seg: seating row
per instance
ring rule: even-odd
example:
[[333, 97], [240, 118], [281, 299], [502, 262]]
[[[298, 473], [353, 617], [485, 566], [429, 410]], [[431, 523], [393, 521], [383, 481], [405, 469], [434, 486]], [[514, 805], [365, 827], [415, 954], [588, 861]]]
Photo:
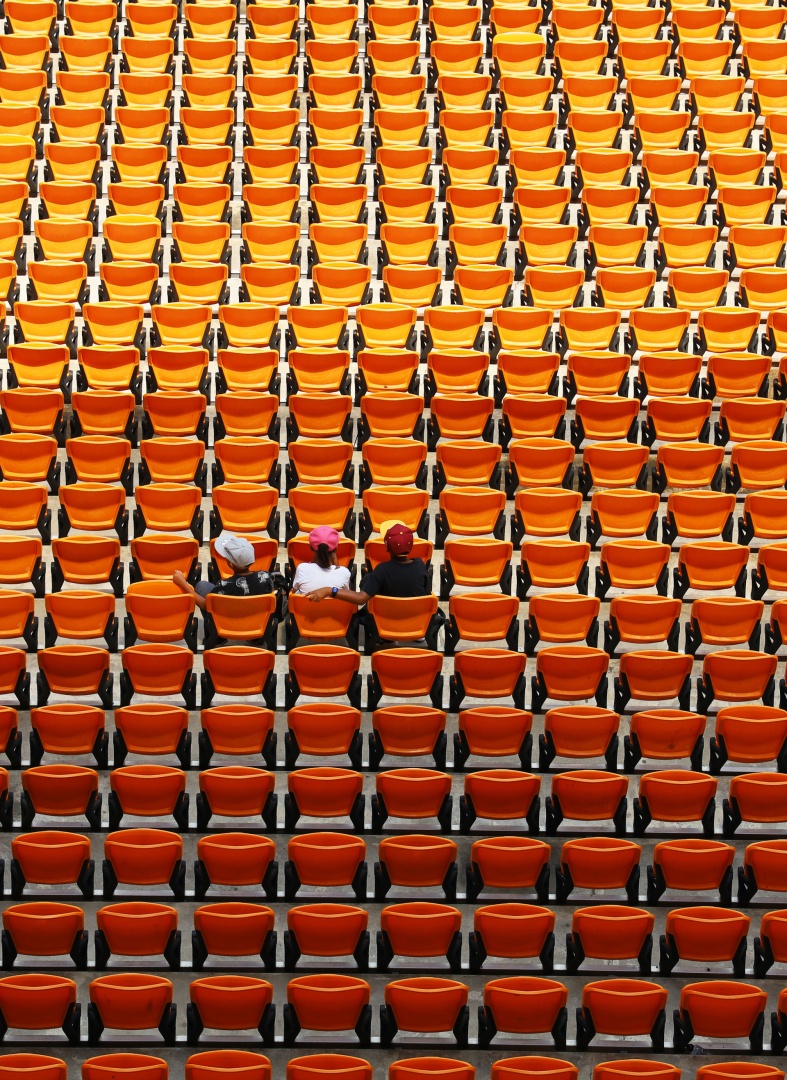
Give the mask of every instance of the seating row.
[[[562, 822], [612, 822], [616, 835], [644, 835], [652, 821], [668, 833], [676, 831], [674, 823], [701, 825], [705, 836], [715, 835], [717, 777], [684, 769], [668, 769], [641, 774], [632, 804], [632, 824], [628, 824], [628, 778], [617, 773], [588, 769], [558, 773], [551, 778], [549, 796], [544, 800], [546, 834], [555, 835]], [[416, 767], [383, 771], [375, 775], [375, 792], [371, 800], [371, 824], [366, 823], [363, 772], [324, 765], [290, 771], [284, 803], [284, 828], [294, 831], [301, 817], [335, 821], [349, 817], [357, 831], [382, 831], [389, 816], [409, 822], [436, 819], [444, 832], [452, 831], [453, 781], [448, 773]], [[37, 817], [86, 818], [92, 829], [102, 829], [99, 773], [83, 766], [57, 763], [30, 767], [21, 772], [21, 828], [29, 829]], [[125, 816], [153, 820], [172, 817], [182, 830], [191, 829], [185, 771], [157, 763], [119, 766], [110, 773], [109, 829], [117, 829]], [[526, 822], [531, 835], [540, 831], [542, 777], [512, 769], [490, 769], [465, 774], [459, 809], [459, 831], [468, 833], [475, 822]], [[203, 770], [199, 775], [196, 825], [199, 830], [207, 829], [212, 818], [260, 818], [272, 832], [278, 828], [275, 774], [249, 766], [231, 765]], [[787, 820], [787, 781], [783, 773], [767, 772], [732, 777], [723, 807], [721, 835], [732, 836], [742, 823], [777, 826]], [[2, 824], [5, 829], [16, 828], [8, 772], [2, 771]]]
[[[660, 984], [639, 979], [615, 978], [585, 984], [576, 1014], [575, 1048], [585, 1051], [597, 1034], [636, 1037], [636, 1045], [661, 1050], [665, 1044], [667, 989]], [[767, 991], [746, 982], [711, 980], [683, 985], [673, 1019], [672, 1049], [686, 1052], [696, 1037], [713, 1039], [747, 1038], [753, 1052], [762, 1052]], [[479, 1008], [476, 1047], [487, 1049], [497, 1034], [548, 1035], [559, 1050], [567, 1047], [568, 987], [556, 980], [532, 976], [514, 976], [486, 982]], [[283, 1045], [294, 1046], [302, 1029], [320, 1030], [324, 1038], [354, 1031], [361, 1046], [372, 1045], [372, 985], [351, 975], [319, 974], [296, 977], [287, 983]], [[87, 1044], [98, 1045], [105, 1030], [129, 1032], [158, 1029], [166, 1045], [175, 1045], [177, 1012], [171, 980], [152, 974], [128, 973], [99, 976], [89, 984]], [[245, 975], [216, 975], [190, 982], [186, 1042], [196, 1046], [205, 1027], [214, 1029], [213, 1040], [237, 1038], [237, 1032], [257, 1030], [265, 1045], [274, 1045], [274, 989], [270, 982]], [[469, 1045], [469, 986], [451, 979], [423, 976], [386, 983], [380, 1011], [380, 1045], [391, 1046], [400, 1030], [430, 1036], [450, 1031], [461, 1048]], [[4, 1029], [61, 1028], [70, 1044], [79, 1045], [81, 1010], [75, 981], [59, 975], [19, 974], [0, 978], [0, 1015]], [[784, 1044], [787, 1015], [787, 991], [783, 991], [772, 1014], [770, 1049], [779, 1054]]]
[[[634, 366], [629, 354], [593, 349], [569, 351], [562, 366], [559, 354], [537, 349], [505, 350], [497, 353], [493, 400], [489, 396], [490, 356], [478, 350], [446, 349], [426, 352], [426, 374], [420, 378], [418, 353], [408, 350], [360, 350], [354, 375], [355, 399], [361, 410], [356, 435], [359, 446], [371, 437], [393, 436], [423, 439], [424, 427], [418, 421], [427, 407], [431, 415], [425, 434], [431, 449], [443, 438], [479, 437], [494, 441], [493, 407], [503, 407], [497, 438], [506, 448], [511, 438], [564, 435], [568, 408], [574, 413], [570, 437], [577, 450], [585, 440], [637, 440], [643, 399], [642, 443], [708, 440], [716, 443], [782, 440], [787, 380], [783, 357], [773, 380], [774, 400], [766, 398], [773, 364], [770, 356], [753, 353], [710, 353], [704, 365], [702, 355], [680, 352], [642, 353]], [[138, 346], [107, 345], [73, 348], [79, 366], [72, 368], [73, 323], [65, 323], [61, 342], [43, 341], [43, 334], [27, 333], [25, 341], [7, 345], [9, 389], [2, 396], [5, 432], [56, 433], [63, 441], [63, 405], [72, 404], [74, 434], [126, 434], [135, 442], [138, 428], [132, 414], [137, 404], [143, 403], [143, 436], [193, 436], [210, 441], [204, 413], [211, 397], [215, 399], [214, 444], [227, 435], [277, 433], [273, 415], [280, 403], [279, 357], [275, 349], [218, 349], [216, 375], [210, 370], [209, 350], [186, 341], [148, 348], [144, 367]], [[288, 350], [286, 378], [287, 442], [303, 434], [314, 438], [310, 417], [321, 402], [328, 426], [325, 434], [351, 439], [352, 382], [348, 350], [313, 348]], [[41, 318], [41, 331], [54, 338], [45, 321], [49, 315], [73, 317], [73, 309], [53, 312], [47, 302], [32, 302], [31, 316]], [[400, 414], [384, 426], [379, 407], [384, 400]], [[719, 418], [710, 432], [715, 399], [719, 399]], [[538, 411], [534, 396], [544, 397], [550, 406]], [[106, 418], [102, 429], [95, 415], [102, 407]], [[526, 428], [527, 407], [534, 415]]]
[[[703, 354], [784, 353], [787, 340], [787, 315], [779, 310], [771, 313], [760, 337], [761, 313], [749, 308], [717, 308], [698, 312], [696, 334], [690, 333], [692, 313], [668, 308], [638, 308], [628, 314], [623, 331], [620, 312], [596, 308], [497, 308], [486, 331], [482, 311], [459, 305], [425, 308], [420, 319], [416, 310], [405, 305], [369, 304], [357, 308], [350, 328], [348, 307], [319, 305], [287, 308], [284, 334], [280, 329], [280, 310], [274, 305], [228, 304], [218, 308], [218, 326], [213, 330], [213, 310], [206, 305], [180, 304], [154, 305], [151, 309], [150, 346], [202, 348], [228, 366], [227, 389], [265, 388], [264, 374], [272, 350], [277, 356], [283, 338], [286, 356], [292, 351], [351, 352], [360, 369], [369, 368], [368, 390], [406, 389], [409, 384], [381, 382], [373, 366], [379, 353], [400, 358], [401, 365], [418, 357], [424, 363], [430, 352], [485, 352], [495, 364], [501, 355], [524, 356], [553, 352], [562, 358], [566, 352], [639, 352], [654, 371], [642, 374], [638, 396], [696, 392], [694, 371], [691, 378], [677, 370], [671, 383], [659, 368], [659, 356], [677, 354], [696, 365], [696, 356]], [[106, 302], [81, 305], [83, 344], [93, 349], [84, 355], [98, 365], [106, 346], [137, 347], [143, 359], [146, 353], [145, 308], [140, 304]], [[40, 323], [55, 342], [70, 342], [75, 308], [40, 302], [34, 308], [19, 308], [23, 321], [27, 312], [40, 314], [26, 325], [34, 340]], [[721, 373], [717, 391], [721, 397], [756, 396], [763, 381], [741, 364], [741, 378], [750, 380], [736, 385]], [[262, 370], [257, 384], [237, 370], [243, 355], [255, 356]], [[527, 393], [528, 383], [515, 381], [511, 388]], [[25, 335], [24, 322], [15, 333]]]
[[[556, 912], [548, 907], [519, 903], [499, 903], [476, 908], [467, 942], [469, 961], [463, 968], [462, 912], [456, 907], [429, 901], [413, 901], [385, 906], [376, 918], [376, 957], [370, 962], [369, 911], [351, 904], [313, 903], [289, 908], [284, 935], [284, 970], [295, 970], [302, 956], [316, 957], [318, 963], [352, 956], [359, 971], [387, 971], [395, 959], [397, 968], [428, 959], [448, 962], [451, 972], [480, 971], [487, 960], [538, 960], [545, 975], [554, 973]], [[249, 966], [277, 970], [277, 922], [275, 909], [255, 903], [228, 901], [204, 905], [194, 910], [190, 965], [182, 964], [178, 909], [173, 906], [145, 901], [126, 901], [98, 908], [93, 936], [94, 969], [104, 970], [113, 958], [131, 963], [163, 957], [171, 969], [202, 970], [208, 961], [232, 957]], [[669, 910], [660, 940], [659, 974], [668, 976], [680, 962], [712, 964], [714, 972], [745, 978], [750, 916], [739, 910], [696, 906]], [[566, 962], [557, 969], [575, 975], [585, 961], [636, 961], [641, 975], [651, 975], [655, 914], [644, 909], [612, 904], [575, 909], [566, 939]], [[19, 957], [69, 957], [78, 970], [87, 970], [89, 940], [83, 908], [67, 903], [36, 901], [9, 906], [3, 913], [3, 968], [10, 971]], [[754, 947], [754, 975], [760, 977], [784, 956], [785, 910], [764, 913]]]
[[[433, 648], [444, 625], [443, 653], [453, 655], [460, 642], [490, 643], [505, 640], [515, 650], [519, 643], [520, 602], [527, 601], [523, 652], [536, 656], [538, 645], [584, 643], [598, 652], [600, 603], [617, 578], [608, 574], [608, 566], [621, 573], [608, 546], [603, 544], [595, 597], [587, 596], [589, 545], [570, 542], [524, 544], [515, 598], [508, 593], [467, 592], [448, 597], [447, 619], [438, 609], [436, 596], [371, 599], [363, 621], [366, 653], [378, 650], [381, 641], [417, 642], [427, 638]], [[692, 601], [683, 642], [689, 665], [701, 646], [749, 645], [751, 669], [775, 675], [775, 662], [764, 658], [779, 653], [785, 636], [785, 598], [775, 599], [766, 618], [762, 598], [770, 588], [783, 592], [778, 573], [760, 580], [769, 565], [770, 546], [760, 549], [760, 561], [753, 577], [753, 597], [708, 596]], [[725, 590], [744, 580], [745, 555], [733, 567], [735, 574], [719, 558], [702, 579], [692, 576], [689, 556], [679, 564], [674, 597], [647, 592], [613, 595], [603, 629], [604, 652], [612, 657], [621, 646], [667, 645], [675, 655], [680, 641], [682, 597], [690, 588]], [[169, 581], [155, 579], [132, 581], [125, 591], [124, 637], [126, 649], [140, 641], [158, 645], [185, 642], [193, 652], [199, 649], [194, 600]], [[116, 597], [95, 589], [64, 590], [45, 595], [44, 648], [104, 638], [108, 649], [115, 652], [119, 642]], [[251, 598], [210, 596], [205, 614], [205, 649], [215, 648], [221, 639], [238, 642], [264, 640], [274, 652], [283, 602], [275, 594]], [[285, 648], [290, 651], [301, 641], [357, 641], [359, 628], [352, 607], [341, 600], [327, 608], [315, 608], [305, 595], [290, 596], [285, 623]], [[22, 639], [30, 652], [39, 650], [39, 623], [32, 594], [7, 588], [0, 598], [0, 639], [13, 644]], [[490, 545], [491, 550], [449, 542], [447, 587], [474, 567], [479, 575], [494, 562], [493, 585], [510, 576], [510, 544]], [[709, 652], [705, 669], [725, 683], [724, 668], [735, 664]], [[534, 585], [577, 588], [577, 593], [527, 592]], [[690, 557], [713, 559], [719, 549], [698, 544]], [[22, 545], [12, 540], [0, 546], [10, 557], [22, 558]], [[268, 541], [259, 544], [261, 566], [272, 570]], [[631, 571], [645, 567], [640, 548], [634, 545]], [[82, 543], [70, 551], [70, 558], [93, 554], [93, 549]], [[543, 578], [561, 557], [574, 565], [553, 571], [550, 582]], [[122, 571], [116, 565], [107, 580], [122, 585]], [[13, 649], [5, 661], [10, 670], [21, 664]], [[655, 568], [660, 579], [668, 554], [662, 553]], [[747, 664], [746, 650], [740, 650], [741, 676]], [[28, 579], [43, 584], [43, 568]], [[764, 628], [765, 653], [756, 652]]]
[[[541, 713], [546, 700], [607, 704], [609, 655], [605, 650], [579, 645], [551, 645], [537, 652], [531, 683], [531, 708]], [[182, 697], [189, 709], [197, 708], [197, 677], [192, 649], [173, 644], [144, 642], [121, 651], [120, 705], [129, 705], [136, 695]], [[101, 701], [105, 708], [112, 708], [115, 698], [109, 651], [89, 645], [71, 644], [48, 647], [37, 653], [36, 705], [45, 705], [52, 693]], [[705, 655], [696, 688], [698, 711], [707, 713], [715, 701], [773, 704], [777, 657], [748, 649], [727, 649]], [[656, 649], [644, 649], [622, 653], [614, 686], [616, 712], [623, 712], [632, 700], [643, 703], [677, 700], [682, 708], [689, 708], [693, 655]], [[231, 643], [202, 653], [201, 707], [208, 708], [216, 695], [245, 696], [275, 708], [277, 683], [274, 651]], [[465, 696], [484, 700], [513, 698], [515, 707], [524, 708], [527, 655], [507, 649], [477, 647], [455, 653], [450, 681], [450, 711], [459, 711]], [[358, 708], [361, 700], [360, 654], [341, 645], [306, 645], [293, 648], [288, 657], [289, 670], [285, 680], [285, 708], [295, 704], [299, 695], [345, 697]], [[381, 697], [429, 697], [436, 708], [443, 707], [442, 651], [400, 648], [372, 652], [367, 708], [375, 710]], [[256, 600], [252, 612], [243, 607], [243, 600], [209, 605], [214, 617], [208, 633], [256, 641], [273, 632], [275, 601], [271, 596], [263, 622]], [[377, 605], [376, 629], [384, 644], [396, 640], [400, 628], [405, 642], [433, 636], [437, 597], [428, 597], [429, 610], [412, 617], [404, 604], [386, 598]], [[23, 708], [30, 708], [30, 675], [24, 650], [0, 645], [0, 694], [16, 697]], [[347, 636], [351, 611], [337, 615], [335, 611], [324, 620], [336, 639]], [[325, 638], [319, 616], [311, 623], [315, 638]], [[781, 707], [785, 707], [785, 679], [780, 680]], [[232, 626], [235, 611], [242, 623]], [[380, 612], [392, 614], [384, 623]]]
[[[550, 894], [550, 845], [541, 839], [520, 834], [492, 836], [474, 841], [465, 869], [465, 900], [475, 902], [487, 888], [499, 899], [501, 890], [513, 889], [547, 903], [565, 904], [576, 889], [625, 894], [631, 906], [640, 902], [640, 862], [643, 848], [633, 840], [607, 836], [564, 840], [555, 874], [555, 893]], [[283, 895], [293, 901], [303, 888], [319, 887], [321, 902], [332, 896], [343, 902], [349, 886], [360, 901], [368, 899], [367, 843], [357, 833], [305, 832], [288, 840]], [[15, 836], [11, 842], [11, 898], [40, 898], [39, 884], [59, 892], [58, 886], [76, 886], [85, 899], [92, 899], [95, 888], [95, 864], [91, 856], [91, 837], [72, 832], [37, 830]], [[187, 895], [183, 834], [158, 829], [131, 828], [109, 834], [103, 839], [102, 896], [111, 900], [119, 886], [162, 886], [180, 901]], [[425, 890], [442, 892], [448, 901], [458, 900], [458, 846], [451, 838], [435, 833], [386, 836], [380, 840], [373, 868], [373, 899], [383, 901], [392, 887], [403, 887], [416, 899]], [[655, 905], [668, 890], [694, 897], [698, 893], [712, 893], [726, 909], [731, 906], [736, 847], [718, 840], [688, 837], [657, 842], [647, 874], [646, 903]], [[213, 887], [229, 886], [259, 896], [258, 887], [271, 902], [278, 898], [279, 867], [274, 839], [269, 834], [216, 832], [199, 838], [194, 869], [194, 897], [202, 901]], [[757, 893], [785, 893], [786, 841], [776, 839], [748, 844], [738, 871], [737, 905], [748, 908]]]
[[[708, 741], [710, 774], [719, 775], [725, 765], [761, 765], [775, 761], [780, 773], [787, 771], [787, 712], [772, 707], [736, 704], [716, 713], [714, 732]], [[537, 769], [547, 772], [557, 757], [575, 760], [604, 757], [607, 769], [618, 771], [620, 714], [599, 707], [566, 705], [547, 710], [538, 743]], [[183, 769], [192, 768], [192, 738], [186, 709], [171, 703], [139, 703], [114, 710], [113, 767], [123, 766], [129, 753], [159, 760], [176, 757]], [[362, 770], [363, 745], [360, 710], [348, 704], [325, 702], [294, 705], [288, 710], [284, 746], [284, 765], [292, 769], [302, 754], [320, 758], [348, 756], [354, 768]], [[703, 767], [706, 716], [683, 710], [656, 708], [632, 714], [624, 741], [623, 772], [634, 773], [641, 760], [690, 762], [696, 776]], [[209, 768], [214, 754], [263, 760], [268, 770], [279, 768], [273, 710], [249, 704], [231, 703], [201, 710], [199, 740], [199, 769]], [[533, 768], [533, 714], [506, 706], [481, 706], [461, 711], [453, 741], [453, 768], [462, 771], [471, 757], [498, 759], [517, 757], [525, 771]], [[98, 769], [108, 768], [108, 736], [105, 711], [94, 705], [70, 703], [44, 705], [31, 711], [30, 765], [40, 765], [45, 755], [64, 757], [94, 755]], [[433, 758], [437, 768], [446, 769], [446, 713], [432, 706], [404, 704], [381, 707], [372, 712], [366, 769], [374, 772], [386, 755]], [[0, 742], [12, 768], [21, 768], [22, 741], [17, 710], [4, 705], [0, 709]], [[764, 781], [745, 776], [737, 786], [748, 790]]]
[[[453, 302], [485, 311], [513, 305], [514, 269], [495, 266], [457, 266], [453, 275]], [[630, 266], [607, 266], [597, 270], [594, 306], [616, 311], [630, 311], [653, 305], [653, 289], [657, 279], [656, 271]], [[127, 261], [102, 263], [99, 270], [101, 300], [157, 305], [161, 297], [159, 266], [153, 262]], [[241, 300], [264, 305], [297, 305], [301, 298], [300, 267], [290, 264], [247, 263], [240, 267]], [[439, 302], [444, 275], [438, 266], [390, 264], [382, 267], [382, 301], [423, 309]], [[181, 302], [216, 305], [228, 302], [228, 267], [222, 263], [174, 263], [170, 268], [169, 300]], [[342, 265], [316, 264], [312, 271], [314, 303], [355, 306], [371, 302], [371, 269], [360, 262]], [[526, 268], [524, 277], [527, 306], [558, 309], [582, 306], [579, 294], [585, 280], [585, 271], [560, 265]], [[29, 298], [70, 303], [88, 299], [88, 264], [52, 261], [28, 264]], [[767, 313], [786, 307], [787, 270], [774, 266], [746, 269], [735, 302]], [[673, 306], [688, 312], [722, 305], [728, 272], [699, 267], [671, 271], [673, 284], [683, 288], [683, 298]], [[0, 293], [12, 306], [21, 296], [14, 262], [5, 260], [0, 268]]]
[[[247, 1050], [211, 1050], [192, 1055], [186, 1060], [184, 1074], [190, 1080], [208, 1080], [230, 1071], [241, 1080], [271, 1080], [272, 1073], [269, 1060], [263, 1055]], [[103, 1080], [120, 1067], [131, 1080], [149, 1077], [153, 1080], [169, 1080], [169, 1066], [164, 1059], [137, 1053], [118, 1053], [91, 1057], [81, 1065], [83, 1080]], [[287, 1080], [303, 1080], [326, 1068], [340, 1080], [349, 1080], [353, 1077], [372, 1080], [375, 1065], [365, 1059], [343, 1054], [316, 1054], [292, 1059], [286, 1065]], [[442, 1056], [437, 1058], [413, 1057], [394, 1062], [389, 1066], [388, 1075], [392, 1080], [426, 1080], [438, 1073], [452, 1080], [475, 1080], [476, 1065]], [[561, 1080], [577, 1080], [580, 1071], [573, 1063], [560, 1059], [529, 1055], [502, 1059], [491, 1064], [492, 1080], [525, 1080], [542, 1075], [544, 1071], [554, 1072]], [[15, 1070], [23, 1069], [35, 1080], [67, 1080], [68, 1071], [66, 1063], [60, 1059], [38, 1054], [12, 1054], [0, 1056], [0, 1075], [11, 1077], [16, 1075]], [[594, 1067], [594, 1080], [604, 1080], [652, 1071], [665, 1080], [680, 1080], [681, 1071], [675, 1064], [628, 1058], [622, 1061], [605, 1061]], [[727, 1080], [742, 1073], [760, 1080], [780, 1080], [781, 1070], [772, 1065], [748, 1061], [707, 1064], [697, 1069], [698, 1080]]]
[[[640, 230], [634, 225], [634, 257], [629, 265], [605, 265], [597, 270], [591, 306], [617, 311], [630, 311], [653, 305], [657, 271], [632, 265], [641, 245]], [[494, 265], [457, 265], [453, 272], [452, 302], [484, 311], [512, 306], [515, 298], [515, 269]], [[301, 268], [288, 261], [280, 263], [253, 262], [240, 265], [240, 300], [267, 305], [297, 305], [301, 296]], [[204, 305], [218, 305], [229, 301], [229, 267], [223, 262], [187, 262], [170, 264], [168, 294], [170, 301]], [[666, 310], [693, 312], [725, 305], [729, 272], [699, 265], [670, 270]], [[311, 299], [318, 304], [359, 306], [372, 301], [372, 270], [365, 263], [316, 264], [311, 271]], [[523, 306], [559, 309], [582, 305], [582, 291], [586, 280], [585, 271], [560, 264], [525, 268]], [[127, 261], [103, 262], [99, 269], [101, 299], [155, 305], [162, 297], [157, 263]], [[441, 268], [429, 265], [397, 265], [392, 262], [382, 267], [382, 300], [422, 309], [440, 303], [443, 279]], [[88, 268], [86, 262], [29, 262], [29, 299], [73, 303], [88, 298]], [[768, 313], [787, 306], [787, 270], [770, 264], [743, 270], [734, 302]], [[0, 294], [13, 306], [23, 294], [16, 282], [16, 263], [5, 260], [1, 267]], [[229, 237], [224, 228], [206, 230], [208, 244], [220, 252]], [[627, 228], [607, 235], [613, 250], [618, 243], [628, 247], [631, 237]], [[247, 231], [257, 244], [265, 240], [265, 230]], [[156, 243], [159, 225], [141, 228]], [[294, 234], [285, 229], [284, 246], [294, 243]], [[351, 238], [351, 247], [363, 243], [363, 235]], [[427, 252], [434, 242], [427, 227]], [[140, 232], [136, 225], [131, 231], [120, 225], [127, 234]], [[276, 225], [274, 242], [278, 242], [281, 230]], [[195, 242], [202, 245], [202, 231]]]

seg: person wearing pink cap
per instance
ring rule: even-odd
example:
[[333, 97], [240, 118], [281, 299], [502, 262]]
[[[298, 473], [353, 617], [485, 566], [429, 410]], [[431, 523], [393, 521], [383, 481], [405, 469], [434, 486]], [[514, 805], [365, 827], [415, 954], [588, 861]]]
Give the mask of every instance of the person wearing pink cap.
[[348, 568], [337, 565], [336, 553], [340, 539], [339, 533], [330, 526], [321, 526], [312, 530], [309, 535], [309, 543], [314, 554], [312, 562], [303, 562], [297, 567], [292, 585], [292, 593], [311, 594], [316, 590], [325, 589], [329, 592], [333, 589], [346, 589], [350, 580], [350, 572]]

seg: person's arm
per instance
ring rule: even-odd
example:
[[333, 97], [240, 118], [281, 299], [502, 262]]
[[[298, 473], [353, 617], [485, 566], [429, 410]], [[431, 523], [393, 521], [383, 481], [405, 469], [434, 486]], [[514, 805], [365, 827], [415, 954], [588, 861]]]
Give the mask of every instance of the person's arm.
[[[344, 588], [339, 588], [335, 595], [335, 598], [341, 600], [360, 606], [365, 605], [371, 598], [365, 591], [355, 591]], [[333, 597], [333, 589], [330, 587], [322, 587], [308, 594], [310, 602], [320, 602], [325, 599]]]
[[206, 598], [198, 594], [196, 590], [190, 585], [185, 576], [181, 571], [177, 570], [173, 574], [173, 582], [185, 593], [193, 595], [196, 606], [204, 611], [207, 606]]

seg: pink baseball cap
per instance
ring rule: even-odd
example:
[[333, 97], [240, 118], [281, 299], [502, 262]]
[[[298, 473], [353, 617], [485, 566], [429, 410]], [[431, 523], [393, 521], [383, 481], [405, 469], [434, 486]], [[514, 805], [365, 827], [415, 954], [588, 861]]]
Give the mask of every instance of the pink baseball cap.
[[321, 544], [325, 544], [329, 551], [335, 551], [338, 546], [340, 539], [340, 535], [334, 528], [327, 526], [321, 526], [312, 530], [309, 535], [309, 539], [310, 547], [316, 551]]

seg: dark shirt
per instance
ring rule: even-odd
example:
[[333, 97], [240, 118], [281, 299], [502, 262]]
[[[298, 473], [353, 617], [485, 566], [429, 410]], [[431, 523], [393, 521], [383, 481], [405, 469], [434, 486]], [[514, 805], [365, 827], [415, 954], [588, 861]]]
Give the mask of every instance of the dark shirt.
[[426, 565], [422, 559], [416, 558], [406, 563], [393, 560], [381, 563], [361, 580], [359, 589], [371, 597], [378, 595], [396, 597], [411, 597], [422, 596], [428, 593]]
[[240, 597], [253, 596], [271, 593], [273, 589], [272, 577], [266, 572], [260, 570], [234, 576], [228, 579], [224, 579], [217, 582], [213, 591], [220, 595]]

